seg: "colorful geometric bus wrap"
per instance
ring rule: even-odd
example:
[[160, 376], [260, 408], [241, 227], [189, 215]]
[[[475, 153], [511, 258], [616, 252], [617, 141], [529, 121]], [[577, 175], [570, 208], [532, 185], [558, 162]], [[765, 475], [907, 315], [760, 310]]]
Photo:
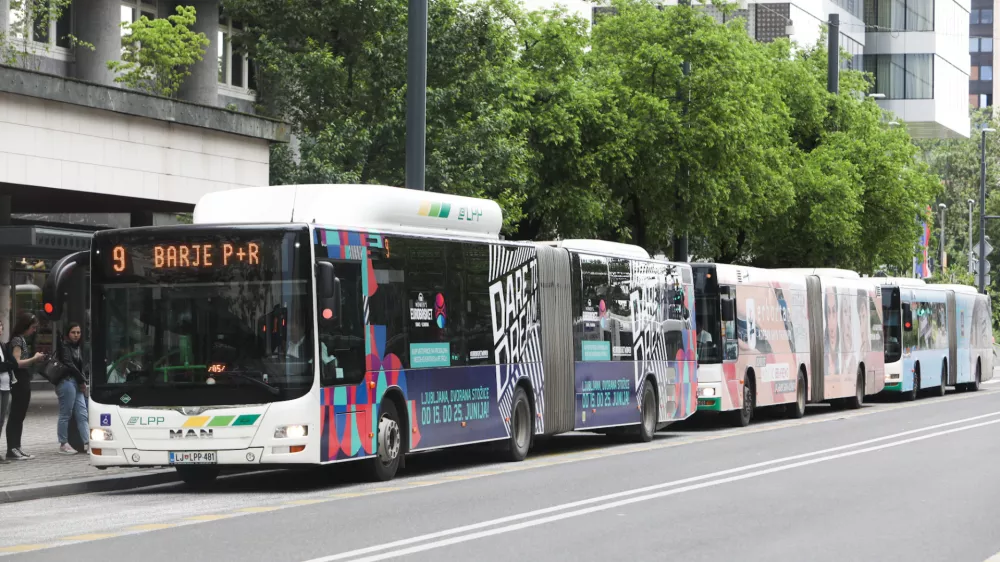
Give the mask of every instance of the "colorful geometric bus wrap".
[[[342, 322], [336, 327], [319, 326], [323, 368], [321, 400], [321, 461], [334, 461], [376, 454], [378, 405], [390, 389], [398, 390], [406, 401], [411, 451], [508, 437], [512, 393], [518, 380], [530, 379], [536, 413], [544, 413], [544, 381], [541, 356], [537, 294], [538, 282], [534, 247], [457, 243], [373, 233], [317, 229], [314, 235], [317, 259], [327, 258], [333, 263], [342, 287]], [[544, 428], [539, 415], [534, 430], [541, 433]], [[364, 362], [359, 360], [363, 345]]]

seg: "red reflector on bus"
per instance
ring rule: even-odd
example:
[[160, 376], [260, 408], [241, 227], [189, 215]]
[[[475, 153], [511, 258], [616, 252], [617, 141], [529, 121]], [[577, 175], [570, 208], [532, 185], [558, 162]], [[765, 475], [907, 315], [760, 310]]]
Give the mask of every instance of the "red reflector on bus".
[[323, 310], [322, 315], [324, 319], [329, 320], [333, 317], [333, 313], [331, 309], [327, 308]]
[[52, 304], [50, 303], [45, 303], [44, 306], [44, 310], [47, 314], [51, 314], [53, 312], [54, 308]]

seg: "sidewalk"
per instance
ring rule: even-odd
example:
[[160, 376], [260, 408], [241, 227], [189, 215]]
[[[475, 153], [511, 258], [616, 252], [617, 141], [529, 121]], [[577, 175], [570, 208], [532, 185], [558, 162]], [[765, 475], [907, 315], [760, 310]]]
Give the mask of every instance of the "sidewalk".
[[[91, 492], [128, 489], [173, 481], [177, 479], [175, 471], [171, 469], [151, 469], [109, 468], [101, 471], [89, 464], [89, 454], [63, 455], [58, 453], [58, 441], [56, 434], [58, 415], [58, 401], [51, 384], [44, 383], [34, 384], [29, 412], [26, 418], [22, 442], [22, 449], [36, 458], [25, 461], [16, 461], [0, 466], [0, 504], [11, 502]], [[7, 446], [4, 426], [4, 435], [0, 435], [0, 455], [6, 455]]]

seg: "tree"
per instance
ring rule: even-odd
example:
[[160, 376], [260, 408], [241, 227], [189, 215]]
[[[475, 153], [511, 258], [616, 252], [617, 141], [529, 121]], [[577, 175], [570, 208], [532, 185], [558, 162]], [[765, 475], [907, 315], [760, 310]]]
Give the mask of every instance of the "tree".
[[[272, 181], [288, 183], [319, 182], [403, 184], [405, 165], [406, 2], [401, 0], [362, 1], [345, 3], [316, 0], [230, 0], [225, 6], [231, 17], [245, 22], [245, 46], [262, 67], [265, 84], [261, 92], [270, 111], [291, 121], [301, 141], [301, 156], [297, 163], [287, 148], [275, 152]], [[426, 183], [430, 190], [496, 199], [504, 209], [507, 233], [520, 222], [529, 158], [519, 114], [524, 95], [516, 62], [516, 40], [511, 28], [520, 11], [506, 0], [487, 0], [471, 4], [454, 0], [436, 0], [429, 9]]]
[[190, 75], [189, 66], [201, 60], [210, 42], [203, 33], [195, 33], [189, 29], [196, 23], [196, 9], [191, 6], [177, 6], [175, 14], [166, 19], [149, 20], [145, 15], [133, 23], [122, 22], [122, 27], [129, 32], [122, 36], [122, 61], [107, 61], [107, 67], [120, 75], [115, 77], [115, 82], [161, 96], [172, 97], [177, 93], [184, 79]]

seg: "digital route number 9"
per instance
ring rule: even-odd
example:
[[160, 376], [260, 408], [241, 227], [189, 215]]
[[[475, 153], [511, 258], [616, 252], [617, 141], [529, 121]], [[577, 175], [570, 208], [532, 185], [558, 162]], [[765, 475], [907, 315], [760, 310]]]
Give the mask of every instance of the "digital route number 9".
[[113, 249], [113, 259], [114, 261], [113, 268], [115, 272], [120, 273], [124, 272], [126, 265], [126, 252], [123, 246], [115, 246]]

